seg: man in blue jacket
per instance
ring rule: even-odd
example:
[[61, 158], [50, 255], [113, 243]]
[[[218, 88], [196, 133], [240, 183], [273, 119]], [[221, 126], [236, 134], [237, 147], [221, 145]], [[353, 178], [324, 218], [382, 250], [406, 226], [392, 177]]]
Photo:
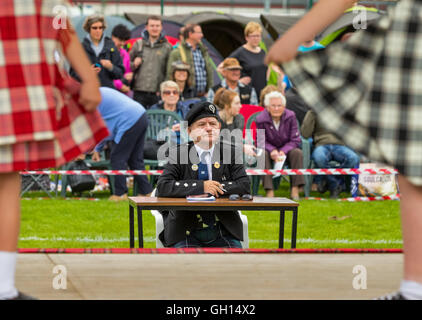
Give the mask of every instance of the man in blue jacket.
[[[127, 170], [128, 168], [134, 170], [145, 170], [143, 153], [145, 137], [148, 125], [148, 118], [144, 107], [127, 96], [113, 89], [101, 86], [100, 90], [102, 97], [102, 101], [98, 108], [110, 132], [110, 136], [96, 146], [92, 159], [96, 162], [100, 160], [99, 152], [104, 148], [106, 142], [111, 141], [111, 153], [110, 158], [112, 170]], [[109, 199], [114, 201], [127, 200], [127, 195], [128, 189], [126, 183], [126, 176], [120, 175], [115, 176], [114, 194]], [[139, 188], [140, 195], [149, 195], [152, 191], [152, 187], [145, 175], [136, 175], [134, 178]]]

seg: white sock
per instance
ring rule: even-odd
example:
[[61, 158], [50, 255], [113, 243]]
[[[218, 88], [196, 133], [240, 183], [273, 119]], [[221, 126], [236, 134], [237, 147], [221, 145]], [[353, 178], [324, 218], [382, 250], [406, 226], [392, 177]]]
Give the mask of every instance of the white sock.
[[10, 252], [0, 251], [0, 300], [5, 299], [16, 297], [19, 293], [15, 287], [15, 269], [16, 265], [17, 253], [15, 252]]
[[414, 281], [402, 280], [400, 288], [400, 292], [406, 299], [413, 300], [422, 300], [422, 283], [419, 283]]

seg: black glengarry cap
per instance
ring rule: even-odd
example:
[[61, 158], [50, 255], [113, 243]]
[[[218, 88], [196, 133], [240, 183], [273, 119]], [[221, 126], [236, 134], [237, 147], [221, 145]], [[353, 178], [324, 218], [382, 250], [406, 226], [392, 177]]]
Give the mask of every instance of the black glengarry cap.
[[220, 121], [220, 116], [219, 118], [217, 107], [215, 104], [206, 101], [202, 101], [194, 104], [191, 108], [187, 115], [185, 120], [188, 122], [188, 126], [192, 125], [194, 122], [200, 119], [209, 117], [213, 117]]

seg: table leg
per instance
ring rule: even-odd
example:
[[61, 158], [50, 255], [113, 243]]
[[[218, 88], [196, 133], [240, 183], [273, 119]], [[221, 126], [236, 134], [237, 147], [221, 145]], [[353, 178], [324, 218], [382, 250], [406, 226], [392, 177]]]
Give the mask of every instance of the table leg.
[[283, 248], [284, 238], [284, 232], [285, 214], [285, 209], [281, 209], [283, 210], [280, 210], [280, 215], [279, 232], [279, 248]]
[[292, 210], [293, 214], [292, 221], [292, 233], [291, 244], [291, 248], [294, 249], [296, 248], [297, 227], [298, 211], [298, 209], [297, 208], [293, 208]]
[[132, 205], [129, 205], [129, 220], [130, 244], [130, 248], [134, 248], [134, 209]]
[[137, 209], [138, 228], [138, 234], [139, 248], [143, 248], [143, 231], [142, 214], [142, 208], [138, 206]]

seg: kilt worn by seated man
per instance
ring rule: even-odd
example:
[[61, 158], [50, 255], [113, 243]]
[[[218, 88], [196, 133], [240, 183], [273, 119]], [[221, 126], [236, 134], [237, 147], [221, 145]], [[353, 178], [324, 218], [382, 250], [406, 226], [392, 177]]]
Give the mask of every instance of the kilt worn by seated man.
[[[188, 122], [188, 132], [192, 142], [170, 148], [168, 162], [158, 180], [157, 189], [159, 197], [183, 197], [208, 193], [218, 197], [222, 196], [226, 197], [232, 194], [250, 194], [250, 183], [243, 164], [243, 155], [241, 150], [236, 150], [234, 146], [219, 141], [220, 130], [221, 126], [216, 105], [205, 101], [194, 104], [185, 118]], [[164, 230], [159, 236], [166, 247], [230, 247], [241, 248], [241, 241], [243, 241], [243, 224], [237, 211], [223, 211], [212, 212], [212, 205], [209, 212], [203, 211], [199, 212], [178, 210], [162, 211], [164, 223]]]

